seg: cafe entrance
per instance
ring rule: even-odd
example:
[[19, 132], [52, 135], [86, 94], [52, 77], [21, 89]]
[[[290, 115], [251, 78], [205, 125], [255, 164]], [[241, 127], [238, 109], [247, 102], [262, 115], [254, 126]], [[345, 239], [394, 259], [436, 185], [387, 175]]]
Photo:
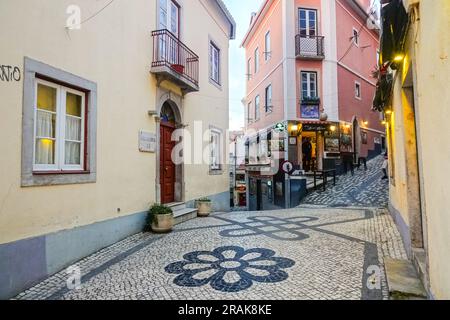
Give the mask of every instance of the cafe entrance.
[[298, 137], [299, 145], [297, 149], [298, 153], [299, 164], [306, 173], [311, 173], [315, 171], [327, 170], [330, 169], [329, 160], [330, 157], [336, 157], [336, 153], [339, 154], [339, 134], [338, 130], [339, 126], [337, 123], [329, 122], [309, 122], [305, 123], [301, 123], [298, 127], [299, 128]]
[[302, 140], [301, 151], [302, 167], [306, 172], [310, 172], [318, 170], [321, 170], [321, 165], [320, 167], [322, 151], [320, 147], [322, 145], [323, 137], [321, 133], [316, 131], [317, 132], [311, 131], [303, 131], [301, 135], [301, 142]]

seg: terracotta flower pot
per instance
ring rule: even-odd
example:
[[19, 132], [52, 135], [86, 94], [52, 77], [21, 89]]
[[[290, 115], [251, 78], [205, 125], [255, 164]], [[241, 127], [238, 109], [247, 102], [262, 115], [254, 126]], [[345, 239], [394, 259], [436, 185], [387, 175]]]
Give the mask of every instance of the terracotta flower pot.
[[212, 211], [212, 202], [210, 201], [199, 201], [197, 202], [198, 216], [201, 217], [206, 217], [210, 215]]
[[154, 233], [167, 233], [173, 230], [174, 220], [173, 215], [172, 213], [170, 214], [155, 214], [153, 217], [153, 221], [151, 226]]
[[173, 69], [177, 72], [181, 74], [185, 73], [184, 72], [184, 66], [179, 64], [173, 64], [172, 66], [172, 70]]

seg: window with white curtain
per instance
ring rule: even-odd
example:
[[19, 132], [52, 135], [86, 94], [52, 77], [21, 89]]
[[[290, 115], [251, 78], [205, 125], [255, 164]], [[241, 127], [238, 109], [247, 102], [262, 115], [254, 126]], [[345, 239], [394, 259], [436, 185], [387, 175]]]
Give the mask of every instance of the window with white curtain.
[[33, 171], [80, 171], [84, 170], [85, 120], [85, 93], [47, 81], [36, 79], [35, 117]]
[[220, 171], [222, 167], [222, 163], [221, 148], [222, 147], [221, 140], [221, 132], [218, 130], [211, 130], [210, 151], [210, 170], [213, 171]]

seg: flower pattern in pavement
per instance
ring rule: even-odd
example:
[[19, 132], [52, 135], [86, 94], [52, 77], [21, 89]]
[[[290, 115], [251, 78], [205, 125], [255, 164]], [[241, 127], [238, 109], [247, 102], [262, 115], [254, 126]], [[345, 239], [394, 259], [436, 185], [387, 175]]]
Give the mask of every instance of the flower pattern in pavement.
[[241, 247], [233, 246], [218, 247], [212, 251], [198, 251], [189, 253], [183, 256], [184, 260], [172, 263], [164, 268], [167, 273], [179, 275], [173, 280], [176, 285], [184, 287], [199, 287], [210, 284], [213, 289], [224, 292], [237, 292], [245, 290], [252, 286], [253, 282], [268, 283], [273, 283], [285, 281], [289, 276], [283, 269], [292, 267], [295, 263], [293, 260], [280, 257], [275, 257], [275, 252], [271, 250], [262, 248], [254, 248], [247, 250]]

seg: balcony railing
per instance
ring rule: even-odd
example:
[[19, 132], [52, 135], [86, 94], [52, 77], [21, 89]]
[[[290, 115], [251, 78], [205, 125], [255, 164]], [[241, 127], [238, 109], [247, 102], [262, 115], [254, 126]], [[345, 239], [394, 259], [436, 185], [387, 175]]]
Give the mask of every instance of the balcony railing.
[[306, 105], [320, 105], [321, 100], [320, 97], [301, 97], [301, 104]]
[[297, 58], [310, 59], [321, 60], [325, 58], [324, 49], [324, 36], [308, 36], [297, 34], [296, 37], [296, 54]]
[[152, 32], [153, 42], [153, 53], [152, 72], [163, 76], [163, 80], [169, 80], [174, 82], [187, 92], [198, 91], [199, 67], [199, 57], [173, 34], [173, 33], [165, 29], [163, 30], [157, 30]]

